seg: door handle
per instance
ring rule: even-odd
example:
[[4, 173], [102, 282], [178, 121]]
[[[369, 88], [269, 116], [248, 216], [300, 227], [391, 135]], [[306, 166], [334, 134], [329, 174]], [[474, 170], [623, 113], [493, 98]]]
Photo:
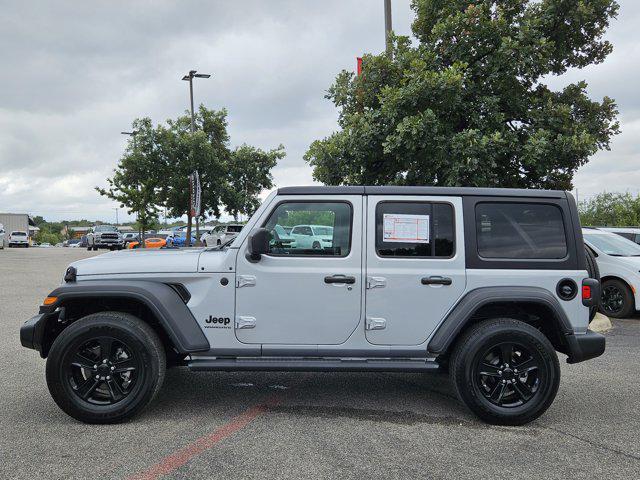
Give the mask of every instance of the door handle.
[[333, 275], [324, 277], [324, 282], [328, 284], [355, 284], [356, 280], [354, 276], [336, 275]]
[[422, 285], [451, 285], [452, 283], [452, 279], [447, 277], [437, 276], [431, 276], [429, 277], [423, 277], [421, 280]]

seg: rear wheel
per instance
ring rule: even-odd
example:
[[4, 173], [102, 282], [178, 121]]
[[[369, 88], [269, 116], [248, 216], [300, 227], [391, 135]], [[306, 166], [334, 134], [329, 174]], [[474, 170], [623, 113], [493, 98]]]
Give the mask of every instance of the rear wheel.
[[122, 421], [136, 414], [154, 398], [161, 386], [166, 368], [164, 348], [156, 333], [148, 325], [132, 315], [118, 312], [104, 312], [90, 315], [77, 321], [62, 331], [53, 344], [47, 360], [46, 377], [49, 390], [55, 402], [66, 413], [76, 419], [88, 423], [114, 423]]
[[602, 293], [600, 307], [603, 313], [608, 316], [615, 318], [627, 318], [631, 316], [635, 309], [635, 304], [633, 294], [627, 285], [620, 280], [612, 279], [604, 282], [602, 288]]
[[532, 421], [544, 413], [554, 400], [559, 386], [560, 370], [557, 354], [549, 341], [540, 331], [525, 323], [512, 319], [503, 318], [484, 321], [472, 327], [458, 340], [451, 358], [450, 369], [451, 380], [459, 397], [472, 412], [488, 423], [506, 425], [521, 425]]
[[316, 241], [314, 241], [312, 245], [312, 248], [316, 250], [321, 248], [320, 242]]

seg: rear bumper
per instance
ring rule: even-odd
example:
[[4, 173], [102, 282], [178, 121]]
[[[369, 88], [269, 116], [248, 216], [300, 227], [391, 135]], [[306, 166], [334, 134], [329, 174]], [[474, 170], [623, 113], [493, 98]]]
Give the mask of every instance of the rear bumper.
[[568, 356], [567, 363], [577, 363], [597, 357], [603, 354], [605, 350], [606, 342], [604, 335], [588, 330], [585, 334], [578, 335], [570, 334], [566, 335], [568, 347]]

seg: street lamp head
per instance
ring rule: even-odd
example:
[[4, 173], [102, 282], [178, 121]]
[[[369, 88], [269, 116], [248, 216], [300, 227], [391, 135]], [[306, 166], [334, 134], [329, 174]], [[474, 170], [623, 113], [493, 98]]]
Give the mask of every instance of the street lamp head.
[[211, 74], [197, 74], [197, 70], [190, 70], [188, 74], [183, 76], [182, 79], [184, 81], [189, 81], [193, 78], [210, 78]]
[[133, 136], [137, 134], [138, 132], [134, 130], [135, 131], [130, 132], [122, 131], [121, 134], [126, 135], [128, 135]]

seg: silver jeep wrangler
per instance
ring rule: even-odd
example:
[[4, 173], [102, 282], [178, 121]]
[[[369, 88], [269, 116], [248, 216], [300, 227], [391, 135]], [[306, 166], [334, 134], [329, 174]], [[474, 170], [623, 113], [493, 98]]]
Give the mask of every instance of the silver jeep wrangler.
[[[449, 372], [454, 388], [464, 404], [485, 422], [513, 425], [524, 424], [540, 416], [554, 401], [561, 377], [557, 351], [566, 355], [569, 364], [600, 356], [606, 347], [604, 337], [587, 329], [599, 295], [599, 281], [590, 275], [575, 201], [568, 192], [553, 191], [465, 188], [347, 186], [343, 187], [287, 187], [271, 194], [235, 239], [218, 247], [115, 252], [76, 262], [67, 269], [63, 284], [50, 293], [36, 315], [21, 327], [21, 343], [47, 357], [46, 376], [50, 393], [63, 411], [86, 423], [113, 423], [133, 416], [152, 400], [160, 388], [167, 366], [183, 365], [195, 371], [296, 371]], [[290, 233], [298, 225], [323, 226], [320, 248]]]

